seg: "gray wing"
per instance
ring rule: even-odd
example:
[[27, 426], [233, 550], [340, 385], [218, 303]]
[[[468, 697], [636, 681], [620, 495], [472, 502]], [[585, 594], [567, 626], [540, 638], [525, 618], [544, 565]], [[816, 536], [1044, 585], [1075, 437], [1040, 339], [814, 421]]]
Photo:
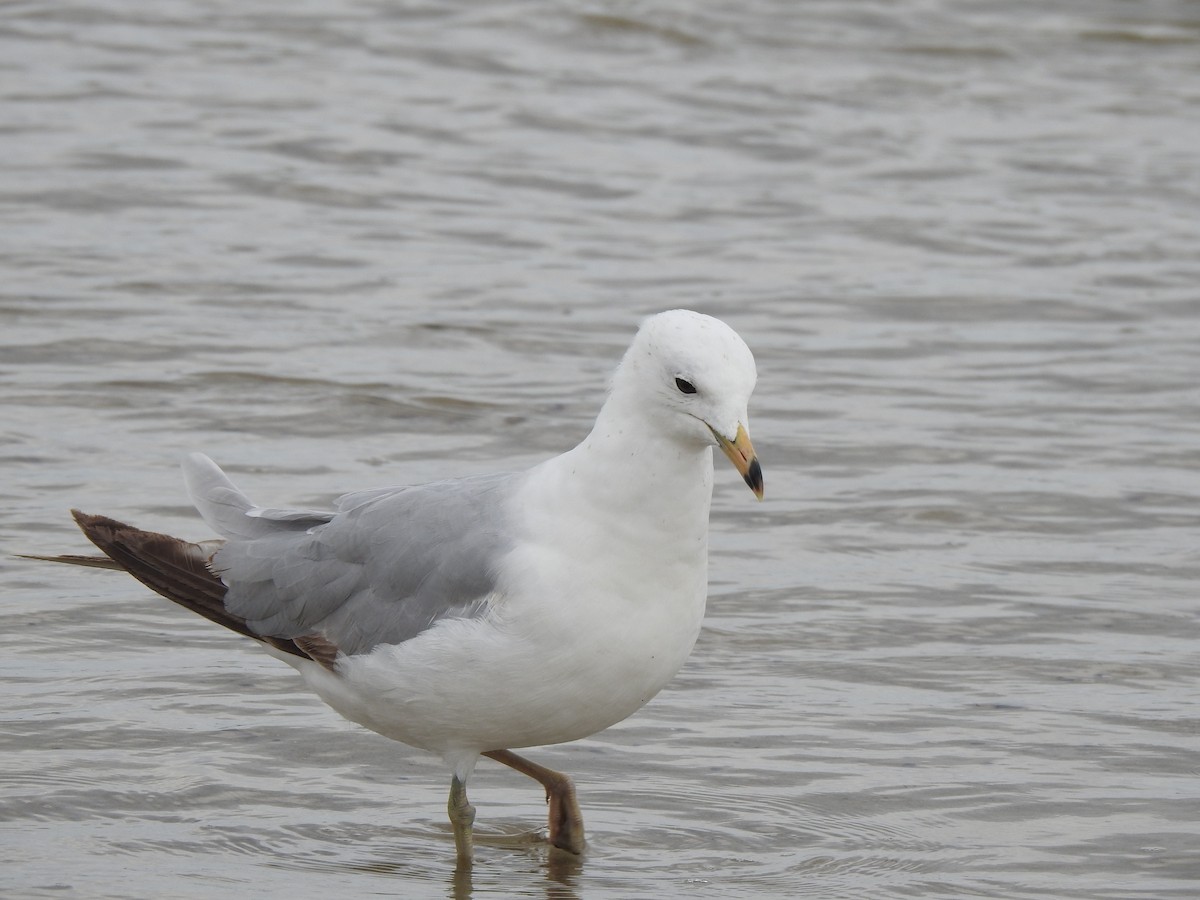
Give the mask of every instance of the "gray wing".
[[512, 544], [505, 520], [506, 500], [511, 496], [515, 475], [494, 475], [349, 495], [339, 500], [335, 514], [253, 508], [243, 513], [254, 521], [213, 556], [213, 569], [229, 587], [224, 606], [258, 634], [290, 639], [318, 633], [349, 655], [368, 652], [377, 645], [405, 642], [443, 618], [481, 615], [485, 598], [495, 590], [497, 563]]

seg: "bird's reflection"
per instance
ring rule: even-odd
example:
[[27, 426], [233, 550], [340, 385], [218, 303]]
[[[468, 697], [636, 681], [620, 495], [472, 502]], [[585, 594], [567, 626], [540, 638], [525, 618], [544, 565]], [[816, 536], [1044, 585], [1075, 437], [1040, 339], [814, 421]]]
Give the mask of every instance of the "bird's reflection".
[[[506, 835], [476, 836], [477, 843], [482, 845], [510, 849], [523, 849], [528, 851], [531, 860], [544, 855], [542, 870], [545, 876], [545, 895], [548, 900], [578, 900], [579, 896], [575, 888], [584, 864], [584, 857], [544, 844], [544, 833], [535, 832], [518, 835]], [[488, 869], [477, 861], [476, 863], [459, 863], [450, 877], [448, 896], [455, 900], [473, 900], [476, 875]], [[489, 885], [488, 893], [494, 893], [494, 885]]]

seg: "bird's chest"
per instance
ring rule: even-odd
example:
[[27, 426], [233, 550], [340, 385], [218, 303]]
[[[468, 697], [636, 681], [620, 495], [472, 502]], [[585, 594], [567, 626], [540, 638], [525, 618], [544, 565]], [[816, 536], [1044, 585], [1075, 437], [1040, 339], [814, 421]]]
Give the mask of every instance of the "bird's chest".
[[626, 715], [660, 690], [677, 672], [694, 645], [704, 613], [707, 585], [707, 550], [703, 534], [689, 541], [648, 540], [635, 529], [619, 534], [591, 534], [582, 545], [572, 546], [560, 540], [541, 548], [538, 565], [527, 570], [538, 574], [522, 595], [541, 598], [537, 603], [513, 611], [515, 626], [542, 647], [543, 670], [574, 682], [605, 685], [616, 712]]
[[658, 692], [682, 666], [698, 637], [707, 591], [707, 483], [700, 471], [695, 488], [688, 492], [676, 485], [651, 485], [645, 497], [631, 498], [629, 483], [614, 483], [608, 491], [581, 491], [570, 481], [560, 483], [552, 497], [537, 496], [520, 505], [520, 538], [502, 566], [502, 599], [495, 610], [500, 629], [524, 649], [537, 647], [534, 665], [521, 673], [521, 679], [552, 713], [561, 733], [588, 734], [628, 716]]

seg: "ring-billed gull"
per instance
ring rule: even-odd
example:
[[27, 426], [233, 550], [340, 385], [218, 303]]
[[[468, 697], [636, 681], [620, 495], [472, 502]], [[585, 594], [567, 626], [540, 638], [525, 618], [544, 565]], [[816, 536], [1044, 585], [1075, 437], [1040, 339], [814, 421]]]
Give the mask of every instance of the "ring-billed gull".
[[256, 507], [207, 456], [192, 453], [183, 464], [188, 491], [202, 518], [223, 538], [195, 543], [75, 511], [76, 522], [105, 555], [38, 558], [125, 570], [156, 592], [222, 625], [260, 641], [269, 652], [294, 666], [318, 695], [341, 715], [397, 741], [440, 754], [453, 772], [448, 807], [460, 863], [471, 861], [474, 812], [465, 789], [481, 754], [539, 780], [548, 794], [550, 843], [575, 854], [585, 847], [582, 821], [571, 779], [516, 755], [512, 749], [582, 739], [626, 718], [663, 688], [681, 667], [698, 636], [707, 594], [707, 544], [714, 444], [724, 452], [761, 500], [763, 477], [748, 435], [747, 405], [757, 377], [752, 354], [740, 337], [717, 318], [675, 309], [645, 319], [613, 377], [592, 432], [575, 448], [525, 471], [346, 494], [327, 512]]

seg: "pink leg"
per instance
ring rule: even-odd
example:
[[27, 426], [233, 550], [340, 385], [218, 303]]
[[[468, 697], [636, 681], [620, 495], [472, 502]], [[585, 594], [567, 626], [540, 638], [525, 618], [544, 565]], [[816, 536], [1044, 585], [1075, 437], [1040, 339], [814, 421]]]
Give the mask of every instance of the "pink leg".
[[486, 756], [536, 780], [544, 787], [549, 805], [549, 842], [554, 846], [574, 854], [582, 854], [585, 843], [583, 822], [573, 783], [567, 775], [536, 764], [508, 750], [498, 750], [482, 753]]

